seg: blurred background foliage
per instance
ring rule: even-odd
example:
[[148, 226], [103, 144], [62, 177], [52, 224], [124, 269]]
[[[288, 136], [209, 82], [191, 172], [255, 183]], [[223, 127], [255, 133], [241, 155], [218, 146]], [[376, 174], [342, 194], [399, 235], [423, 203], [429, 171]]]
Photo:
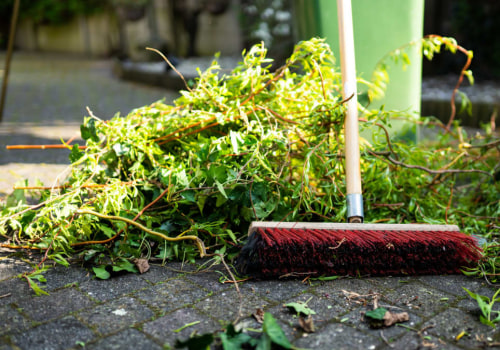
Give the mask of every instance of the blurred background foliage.
[[[500, 41], [498, 35], [500, 31], [500, 0], [425, 0], [425, 13], [424, 34], [436, 34], [453, 37], [463, 46], [474, 52], [474, 59], [471, 68], [478, 80], [500, 78]], [[243, 47], [248, 48], [263, 40], [273, 56], [279, 62], [281, 57], [287, 57], [294, 43], [292, 18], [293, 0], [237, 0], [240, 14], [238, 18], [243, 36]], [[29, 18], [39, 25], [58, 25], [67, 23], [79, 15], [88, 15], [109, 9], [117, 2], [132, 4], [143, 3], [150, 0], [21, 0], [20, 20]], [[461, 56], [444, 53], [431, 63], [424, 63], [424, 75], [438, 75], [458, 72], [463, 64]], [[0, 0], [0, 49], [4, 49], [6, 45], [14, 0]]]

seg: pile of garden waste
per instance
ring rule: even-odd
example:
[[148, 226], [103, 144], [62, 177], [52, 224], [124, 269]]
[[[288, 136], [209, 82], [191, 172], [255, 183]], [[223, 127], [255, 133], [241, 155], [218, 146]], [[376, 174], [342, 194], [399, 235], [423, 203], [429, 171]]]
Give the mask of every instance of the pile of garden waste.
[[[345, 222], [344, 136], [343, 129], [345, 102], [342, 98], [340, 71], [328, 45], [320, 38], [298, 43], [284, 66], [271, 70], [272, 59], [266, 57], [266, 47], [258, 45], [243, 53], [242, 60], [232, 72], [223, 75], [215, 57], [212, 65], [171, 104], [160, 101], [108, 120], [101, 120], [90, 112], [81, 125], [81, 135], [86, 145], [68, 145], [72, 171], [62, 186], [17, 189], [1, 206], [0, 233], [2, 246], [39, 251], [47, 258], [66, 265], [76, 257], [94, 267], [110, 266], [135, 272], [134, 260], [142, 259], [166, 262], [173, 259], [191, 261], [200, 256], [218, 254], [232, 260], [245, 240], [249, 223], [255, 220]], [[417, 116], [413, 113], [370, 108], [370, 101], [382, 95], [389, 78], [386, 62], [393, 61], [409, 64], [404, 47], [385, 57], [378, 65], [371, 81], [358, 79], [367, 92], [360, 96], [361, 160], [366, 222], [456, 224], [466, 233], [476, 235], [484, 245], [484, 259], [477, 268], [463, 272], [494, 279], [500, 267], [498, 255], [500, 230], [500, 142], [493, 123], [484, 126], [483, 132], [469, 136], [456, 120], [448, 127], [434, 118]], [[432, 37], [418, 41], [424, 55], [429, 58], [441, 49], [456, 51], [457, 44], [450, 38]], [[417, 127], [436, 130], [434, 140], [416, 143], [405, 135], [414, 133]], [[390, 131], [390, 122], [404, 120], [404, 130]], [[463, 70], [460, 77], [472, 78], [471, 72]]]

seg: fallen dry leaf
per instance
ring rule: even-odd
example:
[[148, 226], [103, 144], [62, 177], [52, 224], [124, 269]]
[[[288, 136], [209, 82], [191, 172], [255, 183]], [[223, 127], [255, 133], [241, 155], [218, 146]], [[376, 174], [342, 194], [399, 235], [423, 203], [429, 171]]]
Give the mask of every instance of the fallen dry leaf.
[[260, 309], [256, 309], [255, 313], [252, 314], [252, 315], [259, 324], [262, 324], [263, 322], [264, 312], [263, 310], [259, 308]]
[[438, 346], [437, 344], [423, 340], [422, 342], [422, 346], [428, 348], [437, 348]]
[[368, 303], [368, 298], [372, 297], [373, 298], [378, 297], [381, 295], [378, 293], [373, 293], [369, 290], [369, 294], [365, 294], [363, 295], [355, 292], [344, 290], [342, 290], [342, 292], [349, 303], [354, 302], [358, 304], [367, 305]]
[[299, 324], [303, 330], [307, 333], [314, 333], [315, 331], [315, 327], [313, 323], [313, 320], [311, 315], [310, 314], [307, 318], [301, 317], [299, 317]]
[[142, 274], [146, 272], [150, 269], [150, 266], [147, 259], [143, 259], [142, 258], [138, 259], [135, 259], [134, 261], [135, 265], [138, 269], [140, 274]]
[[384, 316], [383, 318], [384, 324], [386, 327], [393, 325], [397, 323], [405, 322], [409, 320], [409, 315], [407, 312], [395, 313], [388, 311], [387, 311]]

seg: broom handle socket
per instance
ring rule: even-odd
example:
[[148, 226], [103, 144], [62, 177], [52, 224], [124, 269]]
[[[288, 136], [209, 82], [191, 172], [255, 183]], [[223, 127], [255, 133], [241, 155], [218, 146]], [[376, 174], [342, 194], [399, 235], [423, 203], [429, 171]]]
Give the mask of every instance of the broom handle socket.
[[362, 194], [354, 193], [356, 194], [349, 194], [346, 196], [347, 202], [347, 215], [349, 223], [362, 223], [364, 218], [363, 203], [363, 199]]

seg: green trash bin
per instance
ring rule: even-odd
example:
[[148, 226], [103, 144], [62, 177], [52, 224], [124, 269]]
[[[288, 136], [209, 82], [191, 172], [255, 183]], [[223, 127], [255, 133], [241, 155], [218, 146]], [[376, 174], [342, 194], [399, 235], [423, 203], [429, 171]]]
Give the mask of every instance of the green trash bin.
[[[352, 0], [353, 21], [357, 75], [369, 81], [378, 61], [388, 53], [412, 41], [422, 37], [423, 31], [424, 0]], [[389, 63], [389, 81], [385, 97], [381, 100], [372, 101], [371, 108], [378, 108], [384, 104], [386, 110], [399, 110], [420, 113], [421, 93], [422, 58], [416, 45], [408, 53], [411, 64], [404, 71], [400, 64]], [[333, 0], [293, 0], [295, 30], [298, 40], [304, 40], [314, 37], [323, 37], [331, 47], [338, 61], [340, 56], [338, 38], [337, 2]], [[393, 130], [400, 133], [402, 137], [416, 140], [416, 134], [415, 129], [409, 130], [403, 125], [393, 120]], [[363, 93], [363, 87], [359, 85], [359, 91]]]

